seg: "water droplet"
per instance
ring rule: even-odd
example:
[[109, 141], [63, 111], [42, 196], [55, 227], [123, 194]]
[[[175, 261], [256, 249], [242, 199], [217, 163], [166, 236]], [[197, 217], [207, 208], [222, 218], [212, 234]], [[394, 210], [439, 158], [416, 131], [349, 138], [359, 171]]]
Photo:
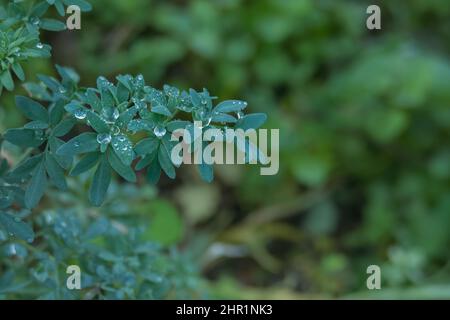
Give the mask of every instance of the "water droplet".
[[81, 108], [77, 110], [76, 110], [74, 114], [74, 115], [77, 119], [81, 120], [85, 119], [87, 115], [87, 111], [85, 109]]
[[36, 17], [33, 17], [30, 21], [33, 25], [38, 26], [40, 23], [40, 19]]
[[114, 135], [118, 135], [120, 133], [120, 129], [119, 127], [114, 125], [114, 126], [111, 127], [111, 133]]
[[106, 123], [110, 124], [114, 124], [117, 119], [118, 119], [120, 115], [120, 111], [116, 108], [106, 108], [102, 110], [102, 117], [105, 121]]
[[101, 133], [97, 135], [97, 141], [98, 143], [103, 145], [108, 144], [111, 142], [111, 135], [108, 133]]
[[59, 90], [60, 93], [63, 94], [67, 92], [67, 91], [64, 87], [60, 87]]
[[41, 49], [43, 49], [44, 45], [43, 44], [39, 42], [36, 46], [36, 48]]
[[44, 140], [44, 132], [41, 130], [35, 130], [34, 133], [35, 138], [40, 140], [40, 141]]
[[115, 110], [114, 108], [113, 115], [113, 119], [116, 120], [119, 118], [120, 114], [119, 110], [116, 108]]
[[15, 244], [10, 244], [9, 248], [8, 249], [10, 255], [16, 255], [17, 253]]
[[121, 137], [118, 137], [118, 140], [121, 142], [123, 142], [127, 139], [123, 136], [119, 136]]
[[240, 111], [236, 113], [238, 119], [241, 119], [244, 115], [245, 114], [241, 111]]
[[80, 148], [80, 142], [76, 141], [74, 144], [74, 147], [78, 148], [79, 146]]
[[156, 137], [161, 138], [165, 135], [167, 131], [166, 131], [165, 127], [158, 125], [154, 128], [154, 131], [153, 131]]

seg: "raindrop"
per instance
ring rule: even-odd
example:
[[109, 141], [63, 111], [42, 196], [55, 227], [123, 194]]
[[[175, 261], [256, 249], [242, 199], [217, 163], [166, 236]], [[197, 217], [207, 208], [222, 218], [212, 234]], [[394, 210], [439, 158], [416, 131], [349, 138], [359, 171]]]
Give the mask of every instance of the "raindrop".
[[121, 142], [123, 142], [127, 139], [123, 136], [119, 136], [121, 137], [118, 137], [118, 140]]
[[102, 110], [102, 115], [105, 121], [109, 124], [113, 124], [119, 118], [120, 114], [119, 110], [116, 108], [107, 108]]
[[44, 45], [43, 44], [39, 42], [36, 46], [36, 48], [41, 49], [43, 49]]
[[153, 131], [156, 137], [161, 138], [165, 135], [167, 131], [166, 131], [165, 127], [158, 125], [154, 128], [154, 131]]
[[116, 108], [115, 110], [114, 108], [113, 115], [113, 119], [116, 120], [119, 118], [120, 114], [119, 110]]
[[76, 110], [74, 114], [74, 115], [77, 119], [81, 120], [85, 119], [87, 115], [87, 111], [85, 109], [81, 108], [77, 110]]
[[74, 143], [74, 147], [78, 148], [79, 146], [80, 148], [80, 143], [78, 141]]
[[11, 244], [9, 247], [9, 253], [12, 255], [16, 255], [17, 253], [15, 244]]
[[245, 114], [241, 111], [240, 111], [236, 113], [238, 119], [241, 119], [244, 115]]
[[101, 133], [97, 135], [97, 141], [98, 143], [103, 145], [108, 144], [111, 142], [111, 135], [108, 133]]
[[40, 19], [36, 17], [33, 17], [30, 22], [34, 25], [37, 26], [40, 24]]
[[111, 127], [111, 133], [114, 135], [118, 135], [120, 133], [120, 129], [119, 127], [114, 125], [114, 126]]
[[64, 87], [60, 87], [59, 90], [60, 93], [63, 94], [67, 92], [67, 91]]

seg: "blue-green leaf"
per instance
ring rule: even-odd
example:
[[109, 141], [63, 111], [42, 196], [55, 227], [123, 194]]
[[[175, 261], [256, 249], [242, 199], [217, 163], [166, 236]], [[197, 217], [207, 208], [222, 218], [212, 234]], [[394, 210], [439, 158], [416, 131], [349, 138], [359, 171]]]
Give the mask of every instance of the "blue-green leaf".
[[100, 153], [96, 152], [92, 152], [94, 153], [89, 153], [84, 156], [75, 166], [70, 172], [71, 177], [72, 176], [76, 176], [81, 174], [89, 170], [95, 166], [97, 164], [100, 157]]
[[16, 104], [17, 106], [22, 112], [26, 117], [32, 120], [41, 121], [46, 123], [50, 122], [49, 121], [48, 111], [39, 103], [27, 97], [21, 96], [17, 96], [16, 99]]
[[238, 100], [227, 100], [220, 103], [214, 108], [213, 112], [223, 113], [238, 112], [244, 110], [247, 106], [247, 102]]
[[92, 204], [96, 206], [100, 206], [104, 201], [110, 184], [111, 178], [111, 168], [109, 164], [105, 155], [103, 155], [98, 166], [93, 178], [90, 188], [89, 193], [89, 198]]
[[33, 175], [27, 188], [25, 192], [25, 203], [26, 207], [30, 209], [35, 207], [39, 202], [43, 195], [47, 187], [47, 179], [44, 161], [41, 161], [33, 171]]
[[267, 115], [262, 113], [256, 113], [252, 114], [249, 114], [244, 116], [238, 120], [235, 127], [238, 128], [245, 130], [250, 129], [257, 129], [263, 125], [266, 121], [267, 119]]
[[68, 156], [72, 156], [77, 154], [84, 153], [92, 152], [98, 150], [99, 146], [97, 139], [97, 134], [90, 132], [88, 133], [83, 133], [78, 136], [73, 138], [57, 149], [56, 154], [61, 156], [65, 155]]
[[30, 243], [33, 242], [35, 235], [32, 229], [28, 224], [24, 222], [19, 218], [7, 213], [0, 212], [0, 224], [6, 231], [10, 235], [15, 236]]
[[110, 150], [110, 152], [108, 152], [108, 159], [111, 166], [117, 173], [125, 179], [130, 182], [136, 182], [136, 177], [135, 172], [130, 168], [132, 167], [124, 165], [122, 161], [118, 157], [114, 151]]
[[130, 140], [124, 135], [116, 135], [118, 136], [113, 136], [111, 141], [113, 149], [119, 158], [125, 165], [129, 166], [134, 159], [135, 154], [134, 156], [133, 146]]

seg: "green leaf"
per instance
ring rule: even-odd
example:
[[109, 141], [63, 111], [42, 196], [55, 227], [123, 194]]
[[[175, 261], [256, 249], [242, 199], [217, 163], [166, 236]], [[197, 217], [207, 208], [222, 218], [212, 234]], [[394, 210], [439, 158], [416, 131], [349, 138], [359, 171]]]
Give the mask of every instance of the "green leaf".
[[50, 19], [46, 18], [45, 19], [41, 19], [40, 26], [42, 29], [50, 31], [56, 31], [54, 32], [61, 31], [62, 31], [66, 29], [66, 25], [62, 22], [54, 19]]
[[16, 62], [12, 64], [12, 69], [18, 78], [22, 81], [26, 80], [25, 79], [25, 75], [22, 67], [21, 66], [18, 62]]
[[32, 229], [28, 224], [24, 222], [19, 218], [7, 213], [0, 212], [0, 224], [6, 231], [10, 235], [15, 236], [30, 243], [34, 241], [35, 235]]
[[89, 153], [84, 156], [75, 166], [70, 172], [71, 177], [72, 176], [76, 176], [81, 174], [89, 170], [95, 166], [100, 158], [100, 153], [96, 152], [92, 152], [94, 153]]
[[64, 171], [59, 165], [54, 156], [47, 152], [45, 161], [46, 169], [52, 183], [59, 189], [64, 191], [68, 189], [64, 173]]
[[14, 88], [14, 83], [9, 69], [7, 69], [1, 73], [0, 76], [0, 81], [3, 86], [9, 91], [12, 91]]
[[109, 127], [105, 121], [98, 115], [94, 112], [90, 110], [87, 114], [87, 118], [89, 122], [89, 125], [98, 133], [107, 133], [110, 131]]
[[176, 174], [174, 166], [171, 160], [170, 154], [171, 150], [169, 144], [164, 142], [165, 141], [164, 139], [160, 145], [158, 152], [158, 160], [161, 167], [166, 174], [169, 178], [174, 179], [176, 176]]
[[135, 173], [131, 168], [130, 166], [127, 166], [123, 164], [123, 163], [118, 157], [114, 151], [110, 150], [108, 153], [108, 159], [111, 166], [118, 174], [126, 180], [130, 182], [136, 182], [136, 177]]
[[217, 122], [224, 123], [236, 123], [237, 121], [237, 119], [230, 115], [223, 113], [214, 113], [212, 117], [211, 121], [217, 123]]
[[152, 107], [151, 110], [154, 114], [155, 113], [170, 117], [172, 114], [168, 108], [166, 106], [162, 105], [159, 105]]
[[138, 110], [136, 106], [134, 106], [121, 113], [117, 121], [117, 124], [122, 127], [126, 127], [134, 117], [137, 114]]
[[24, 128], [29, 129], [36, 129], [41, 130], [46, 129], [50, 126], [48, 124], [39, 120], [35, 120], [37, 121], [32, 121], [24, 125]]
[[39, 154], [37, 155], [29, 158], [23, 161], [12, 171], [8, 174], [8, 179], [13, 179], [19, 181], [22, 179], [28, 178], [31, 174], [32, 172], [41, 161], [43, 156], [43, 154]]
[[200, 107], [202, 106], [201, 99], [200, 95], [194, 89], [190, 89], [189, 92], [191, 99], [192, 103], [194, 106], [195, 107]]
[[41, 130], [21, 129], [8, 129], [4, 135], [5, 140], [10, 142], [15, 145], [23, 147], [37, 147], [44, 143], [45, 141], [41, 134]]
[[15, 102], [17, 106], [26, 117], [32, 120], [48, 123], [49, 121], [48, 111], [39, 103], [27, 97], [21, 96], [16, 96]]
[[238, 112], [244, 110], [247, 106], [247, 102], [243, 101], [235, 100], [227, 100], [220, 103], [214, 108], [213, 112], [223, 113]]
[[65, 155], [61, 156], [56, 154], [57, 150], [63, 145], [66, 143], [62, 140], [56, 137], [50, 137], [49, 142], [50, 150], [55, 157], [56, 161], [60, 164], [61, 167], [67, 170], [71, 167], [73, 160], [73, 159], [72, 155]]
[[90, 105], [92, 109], [98, 112], [101, 112], [102, 106], [101, 108], [101, 103], [100, 99], [97, 94], [97, 92], [95, 89], [89, 88], [86, 92], [86, 102]]
[[98, 150], [99, 146], [97, 139], [97, 133], [87, 132], [89, 133], [83, 133], [78, 136], [73, 138], [57, 149], [56, 155], [61, 155], [72, 156], [77, 154], [84, 153], [92, 152]]
[[133, 132], [144, 131], [151, 131], [153, 130], [155, 125], [153, 121], [148, 119], [134, 119], [129, 122], [127, 128], [128, 130]]
[[148, 182], [154, 185], [156, 185], [158, 182], [160, 178], [161, 174], [161, 168], [159, 164], [159, 161], [156, 161], [158, 159], [154, 159], [156, 160], [150, 163], [150, 164], [147, 170], [147, 178]]
[[61, 137], [69, 133], [76, 123], [75, 119], [71, 118], [66, 118], [57, 125], [53, 130], [52, 134], [56, 137]]
[[132, 144], [130, 140], [124, 135], [116, 135], [118, 136], [113, 136], [111, 141], [112, 145], [113, 148], [116, 154], [119, 158], [125, 165], [129, 166], [134, 159], [134, 153]]
[[27, 188], [25, 192], [25, 204], [27, 208], [31, 209], [35, 207], [39, 202], [43, 195], [47, 186], [47, 177], [45, 171], [45, 165], [43, 160], [37, 166], [33, 172], [33, 175]]
[[109, 164], [105, 155], [103, 155], [98, 166], [93, 179], [89, 192], [89, 198], [91, 202], [94, 206], [100, 206], [104, 202], [111, 179], [111, 168]]
[[157, 136], [151, 136], [153, 137], [145, 138], [143, 139], [136, 144], [135, 149], [136, 154], [141, 156], [144, 155], [153, 153], [159, 146], [161, 140], [156, 137]]
[[65, 101], [61, 99], [62, 100], [59, 100], [49, 108], [49, 111], [50, 125], [53, 126], [57, 125], [62, 119], [65, 113]]
[[244, 116], [238, 120], [235, 127], [238, 128], [245, 130], [252, 129], [257, 129], [263, 125], [266, 121], [267, 119], [267, 115], [262, 113], [256, 113], [252, 114], [249, 114]]

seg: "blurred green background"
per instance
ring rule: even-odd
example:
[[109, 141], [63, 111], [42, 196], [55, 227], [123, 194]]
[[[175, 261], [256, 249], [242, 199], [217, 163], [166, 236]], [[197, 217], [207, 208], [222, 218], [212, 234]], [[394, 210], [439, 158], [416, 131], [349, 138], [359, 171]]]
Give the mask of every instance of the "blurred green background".
[[[53, 60], [35, 60], [26, 64], [28, 80], [36, 80], [36, 73], [54, 74], [53, 63], [74, 67], [80, 73], [82, 86], [93, 85], [100, 74], [112, 79], [119, 73], [143, 74], [147, 82], [156, 87], [168, 83], [184, 88], [207, 88], [221, 100], [235, 98], [248, 101], [251, 112], [267, 112], [269, 120], [265, 128], [280, 128], [280, 173], [274, 176], [260, 176], [257, 166], [218, 166], [213, 184], [202, 183], [193, 168], [184, 167], [176, 181], [163, 180], [158, 187], [157, 212], [170, 212], [157, 215], [152, 237], [163, 243], [175, 243], [194, 256], [207, 283], [210, 298], [284, 298], [379, 297], [450, 298], [450, 63], [450, 7], [447, 0], [374, 1], [326, 0], [215, 0], [203, 1], [95, 0], [93, 12], [82, 14], [82, 30], [44, 34], [44, 40], [53, 46]], [[1, 132], [24, 121], [12, 104], [12, 96], [5, 93], [0, 114]], [[372, 264], [380, 265], [382, 274], [382, 290], [373, 293], [366, 288], [366, 267]], [[369, 31], [366, 27], [366, 7], [374, 2], [381, 6], [382, 30]]]

